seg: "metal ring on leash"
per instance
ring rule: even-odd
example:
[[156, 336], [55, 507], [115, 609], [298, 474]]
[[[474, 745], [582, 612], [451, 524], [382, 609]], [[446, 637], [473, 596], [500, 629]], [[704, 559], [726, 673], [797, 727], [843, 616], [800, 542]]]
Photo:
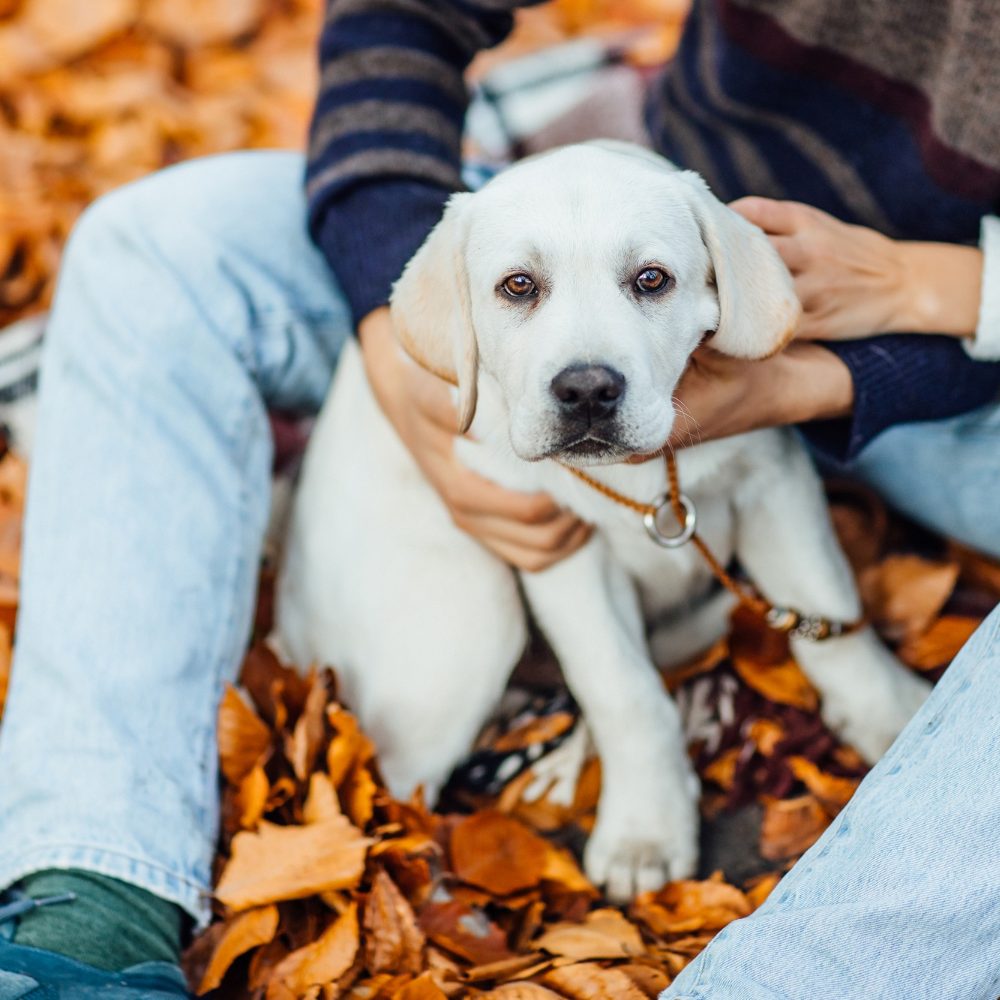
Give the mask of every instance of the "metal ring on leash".
[[697, 518], [696, 508], [690, 498], [681, 492], [679, 496], [680, 505], [684, 508], [684, 519], [681, 529], [677, 534], [669, 535], [662, 532], [658, 524], [659, 515], [665, 510], [674, 511], [668, 494], [663, 494], [656, 498], [654, 505], [655, 509], [644, 514], [643, 521], [648, 534], [653, 541], [662, 547], [670, 549], [681, 547], [689, 541], [695, 534]]

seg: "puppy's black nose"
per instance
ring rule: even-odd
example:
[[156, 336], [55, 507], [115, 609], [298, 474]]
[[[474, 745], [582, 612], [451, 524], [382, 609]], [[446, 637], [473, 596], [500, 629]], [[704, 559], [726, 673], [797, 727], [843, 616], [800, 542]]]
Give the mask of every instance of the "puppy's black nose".
[[577, 420], [592, 422], [607, 419], [613, 415], [625, 391], [626, 379], [621, 373], [607, 366], [582, 364], [566, 367], [552, 379], [551, 390], [565, 415]]

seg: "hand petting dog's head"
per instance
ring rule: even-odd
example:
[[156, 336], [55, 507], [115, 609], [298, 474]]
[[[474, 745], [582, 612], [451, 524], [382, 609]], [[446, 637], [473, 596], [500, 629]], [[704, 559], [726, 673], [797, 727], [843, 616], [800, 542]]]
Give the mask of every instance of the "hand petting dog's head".
[[511, 447], [525, 461], [551, 457], [576, 465], [600, 464], [660, 449], [675, 420], [672, 395], [692, 353], [709, 334], [715, 349], [738, 357], [761, 358], [780, 350], [791, 336], [800, 311], [789, 274], [763, 233], [717, 201], [697, 174], [677, 171], [663, 158], [625, 143], [599, 142], [567, 147], [525, 160], [496, 177], [477, 193], [453, 195], [442, 219], [409, 264], [393, 292], [392, 315], [403, 347], [423, 365], [458, 382], [461, 428], [472, 424], [481, 374], [495, 379], [508, 411]]

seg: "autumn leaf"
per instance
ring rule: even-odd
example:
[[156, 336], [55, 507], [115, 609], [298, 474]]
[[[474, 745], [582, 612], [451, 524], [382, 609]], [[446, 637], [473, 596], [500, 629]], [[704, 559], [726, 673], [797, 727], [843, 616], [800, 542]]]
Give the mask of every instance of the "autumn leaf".
[[529, 982], [512, 982], [501, 985], [481, 995], [494, 1000], [564, 1000], [563, 995], [537, 983]]
[[298, 998], [312, 987], [322, 986], [335, 980], [350, 968], [355, 958], [360, 941], [357, 907], [353, 904], [315, 941], [291, 953], [275, 967], [267, 987], [266, 1000], [280, 1000], [287, 995]]
[[882, 633], [893, 639], [902, 640], [910, 639], [925, 631], [944, 606], [953, 591], [959, 575], [959, 565], [954, 562], [937, 562], [909, 554], [891, 556], [864, 571], [860, 579], [861, 592], [870, 618]]
[[739, 657], [734, 654], [732, 661], [735, 671], [746, 684], [769, 700], [778, 704], [789, 705], [806, 711], [815, 712], [819, 704], [818, 694], [795, 661], [790, 658], [776, 664], [762, 664], [751, 659]]
[[727, 884], [717, 875], [707, 880], [681, 880], [669, 883], [657, 892], [641, 894], [632, 904], [629, 914], [643, 923], [655, 934], [662, 937], [705, 930], [718, 931], [734, 920], [748, 915], [752, 908], [744, 893], [734, 886]]
[[581, 963], [567, 966], [549, 971], [542, 977], [545, 985], [553, 987], [571, 1000], [646, 1000], [645, 994], [627, 974], [616, 968], [605, 968], [599, 965], [590, 963]]
[[643, 954], [645, 950], [639, 930], [615, 909], [601, 909], [588, 914], [581, 924], [563, 923], [554, 925], [532, 943], [534, 947], [557, 956], [583, 960], [627, 958]]
[[422, 907], [418, 915], [419, 925], [428, 938], [443, 948], [475, 964], [487, 964], [512, 957], [508, 946], [506, 934], [480, 909], [453, 900], [445, 902], [432, 902]]
[[216, 897], [233, 912], [272, 902], [301, 898], [333, 889], [350, 888], [358, 884], [363, 872], [365, 856], [370, 841], [345, 817], [337, 816], [325, 821], [305, 826], [279, 826], [262, 820], [256, 832], [245, 831], [237, 834], [232, 840], [232, 855], [216, 887]]
[[930, 671], [946, 666], [950, 663], [980, 625], [980, 619], [966, 616], [954, 615], [942, 615], [923, 633], [904, 640], [897, 648], [898, 655], [907, 665], [921, 671]]
[[221, 769], [227, 780], [234, 785], [239, 785], [262, 760], [269, 749], [271, 736], [269, 729], [232, 685], [227, 685], [218, 710], [218, 743]]
[[453, 829], [451, 839], [451, 856], [454, 871], [460, 879], [499, 895], [506, 895], [538, 884], [546, 868], [548, 853], [546, 842], [517, 821], [499, 812], [481, 811], [461, 821]]
[[389, 876], [381, 870], [376, 873], [371, 891], [365, 904], [363, 924], [366, 935], [366, 966], [370, 972], [418, 972], [422, 969], [423, 950], [425, 939], [410, 905]]
[[812, 793], [792, 799], [766, 801], [759, 849], [762, 857], [769, 860], [780, 860], [800, 855], [816, 841], [830, 823], [831, 817]]
[[860, 783], [860, 779], [837, 776], [822, 772], [816, 764], [801, 756], [790, 756], [787, 762], [793, 773], [817, 799], [831, 816], [835, 815], [847, 804]]
[[446, 1000], [446, 995], [429, 971], [414, 979], [392, 995], [393, 1000]]
[[200, 996], [218, 987], [235, 959], [253, 948], [270, 942], [276, 933], [279, 917], [277, 907], [270, 905], [265, 907], [249, 910], [236, 916], [228, 922], [224, 933], [218, 942], [197, 991]]

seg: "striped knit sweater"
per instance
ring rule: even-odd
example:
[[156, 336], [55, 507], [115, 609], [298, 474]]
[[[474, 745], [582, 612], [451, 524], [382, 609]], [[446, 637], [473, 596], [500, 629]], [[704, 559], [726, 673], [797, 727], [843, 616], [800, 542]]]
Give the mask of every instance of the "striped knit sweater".
[[[647, 122], [656, 147], [676, 163], [699, 171], [725, 201], [750, 193], [799, 200], [898, 238], [975, 244], [982, 230], [1000, 240], [1000, 78], [1000, 0], [696, 0], [676, 57], [650, 92]], [[386, 301], [393, 281], [438, 219], [449, 193], [460, 188], [460, 140], [467, 95], [461, 75], [477, 51], [499, 43], [510, 30], [517, 0], [331, 0], [321, 40], [321, 90], [312, 127], [307, 182], [311, 231], [340, 281], [357, 319]], [[830, 346], [851, 370], [856, 394], [852, 419], [812, 424], [806, 431], [831, 458], [849, 458], [892, 424], [952, 416], [994, 399], [1000, 384], [1000, 364], [977, 362], [953, 338], [899, 335]], [[1000, 332], [1000, 289], [987, 280], [983, 308]], [[988, 276], [1000, 280], [1000, 245], [988, 258]]]

